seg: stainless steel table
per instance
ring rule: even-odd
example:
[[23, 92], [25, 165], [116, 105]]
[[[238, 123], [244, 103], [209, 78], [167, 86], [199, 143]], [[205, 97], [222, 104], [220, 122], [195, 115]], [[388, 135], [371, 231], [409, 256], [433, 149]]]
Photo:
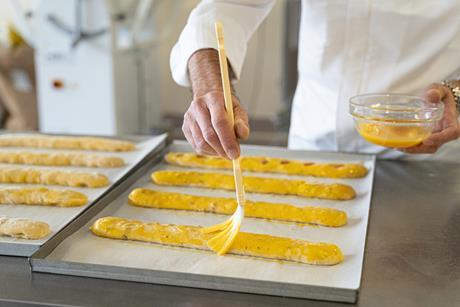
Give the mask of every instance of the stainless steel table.
[[[386, 162], [378, 161], [367, 243], [362, 284], [358, 306], [460, 306], [460, 165], [429, 162]], [[342, 304], [235, 293], [85, 278], [30, 273], [26, 258], [0, 257], [0, 307], [15, 301], [49, 304], [88, 306], [274, 306], [351, 306], [348, 304]]]

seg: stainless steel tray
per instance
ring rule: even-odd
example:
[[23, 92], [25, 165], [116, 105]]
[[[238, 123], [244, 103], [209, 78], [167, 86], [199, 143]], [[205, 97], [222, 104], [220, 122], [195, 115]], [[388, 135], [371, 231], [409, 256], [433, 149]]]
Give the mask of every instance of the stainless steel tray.
[[[160, 156], [134, 174], [115, 190], [122, 190], [96, 204], [63, 232], [62, 236], [43, 246], [30, 260], [32, 271], [173, 285], [253, 293], [349, 302], [356, 301], [360, 283], [374, 171], [375, 161], [374, 156], [331, 153], [292, 151], [273, 147], [243, 146], [243, 154], [274, 156], [319, 161], [350, 162], [363, 162], [369, 169], [369, 174], [364, 179], [337, 180], [312, 178], [307, 179], [322, 182], [345, 182], [353, 186], [359, 195], [354, 201], [341, 202], [326, 200], [309, 200], [296, 197], [255, 194], [248, 193], [248, 199], [266, 200], [293, 203], [299, 205], [312, 205], [339, 208], [347, 212], [350, 222], [343, 228], [313, 227], [246, 218], [242, 230], [294, 237], [314, 241], [323, 241], [338, 244], [346, 256], [342, 264], [329, 267], [321, 267], [295, 263], [277, 262], [229, 255], [220, 257], [210, 252], [162, 246], [154, 244], [107, 239], [94, 236], [89, 230], [89, 226], [99, 217], [111, 215], [148, 221], [195, 225], [210, 225], [228, 217], [213, 214], [142, 208], [128, 206], [127, 196], [132, 189], [138, 187], [147, 187], [200, 195], [216, 195], [232, 197], [232, 192], [205, 189], [155, 186], [150, 180], [151, 172], [158, 169], [181, 169], [161, 162]], [[191, 151], [190, 147], [182, 142], [175, 142], [164, 151]], [[306, 178], [299, 176], [259, 174], [265, 176]]]
[[[125, 166], [118, 168], [99, 168], [77, 167], [52, 167], [21, 165], [15, 167], [28, 168], [69, 170], [102, 173], [108, 177], [111, 183], [109, 186], [101, 188], [89, 188], [57, 187], [60, 189], [70, 189], [82, 192], [88, 196], [89, 201], [85, 206], [64, 208], [59, 207], [41, 206], [11, 205], [0, 205], [0, 215], [5, 215], [11, 217], [31, 218], [46, 222], [51, 226], [51, 234], [43, 239], [37, 240], [29, 240], [4, 237], [0, 237], [0, 255], [26, 256], [30, 256], [36, 251], [46, 242], [58, 234], [60, 230], [99, 200], [109, 191], [113, 189], [122, 181], [129, 176], [130, 173], [144, 163], [158, 151], [166, 146], [166, 135], [159, 136], [129, 136], [120, 138], [132, 141], [136, 143], [136, 150], [131, 152], [98, 152], [99, 155], [104, 155], [117, 156], [122, 158], [127, 162]], [[50, 152], [70, 152], [69, 150], [36, 149], [30, 148], [9, 148], [1, 147], [0, 151], [4, 152], [11, 151]], [[0, 188], [43, 186], [44, 185], [18, 184], [0, 184]], [[20, 133], [27, 135], [33, 134], [31, 133]], [[72, 152], [79, 152], [72, 149]], [[3, 134], [13, 134], [4, 132]]]

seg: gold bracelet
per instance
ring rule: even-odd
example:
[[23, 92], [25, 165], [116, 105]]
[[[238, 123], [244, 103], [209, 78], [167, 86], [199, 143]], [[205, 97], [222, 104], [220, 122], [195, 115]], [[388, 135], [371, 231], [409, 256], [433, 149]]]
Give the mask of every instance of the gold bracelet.
[[443, 80], [441, 83], [442, 85], [448, 87], [451, 92], [456, 103], [456, 108], [459, 115], [460, 113], [460, 86], [458, 85], [458, 81], [454, 80]]

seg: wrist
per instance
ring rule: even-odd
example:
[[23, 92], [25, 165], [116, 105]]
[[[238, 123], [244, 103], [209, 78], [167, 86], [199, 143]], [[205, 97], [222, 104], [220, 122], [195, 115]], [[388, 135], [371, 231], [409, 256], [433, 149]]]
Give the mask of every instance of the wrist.
[[[216, 49], [200, 49], [191, 56], [188, 62], [188, 70], [192, 91], [193, 98], [203, 96], [211, 92], [223, 92], [218, 53]], [[234, 78], [234, 74], [230, 66], [229, 69], [230, 79]], [[232, 85], [232, 93], [234, 89]]]
[[[223, 101], [224, 97], [223, 90], [221, 89], [211, 89], [207, 91], [199, 94], [193, 93], [192, 92], [193, 98], [193, 100], [206, 96], [210, 96], [210, 98], [215, 99], [217, 99], [217, 97], [221, 98]], [[240, 99], [236, 93], [232, 91], [232, 95], [233, 105], [238, 104], [240, 103]]]
[[201, 88], [196, 90], [192, 89], [192, 97], [194, 100], [200, 97], [207, 96], [205, 95], [222, 94], [223, 96], [223, 92], [222, 88], [209, 88], [203, 89]]

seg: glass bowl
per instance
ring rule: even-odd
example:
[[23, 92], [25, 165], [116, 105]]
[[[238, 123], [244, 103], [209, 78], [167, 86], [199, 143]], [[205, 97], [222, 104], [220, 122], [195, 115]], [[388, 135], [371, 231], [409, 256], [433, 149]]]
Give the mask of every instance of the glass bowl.
[[402, 148], [411, 147], [419, 144], [431, 134], [437, 122], [442, 118], [444, 110], [444, 105], [442, 102], [436, 103], [431, 103], [425, 100], [421, 97], [415, 96], [396, 94], [367, 94], [351, 97], [349, 105], [349, 110], [354, 119], [356, 129], [364, 139], [372, 143], [382, 146], [393, 148]]

